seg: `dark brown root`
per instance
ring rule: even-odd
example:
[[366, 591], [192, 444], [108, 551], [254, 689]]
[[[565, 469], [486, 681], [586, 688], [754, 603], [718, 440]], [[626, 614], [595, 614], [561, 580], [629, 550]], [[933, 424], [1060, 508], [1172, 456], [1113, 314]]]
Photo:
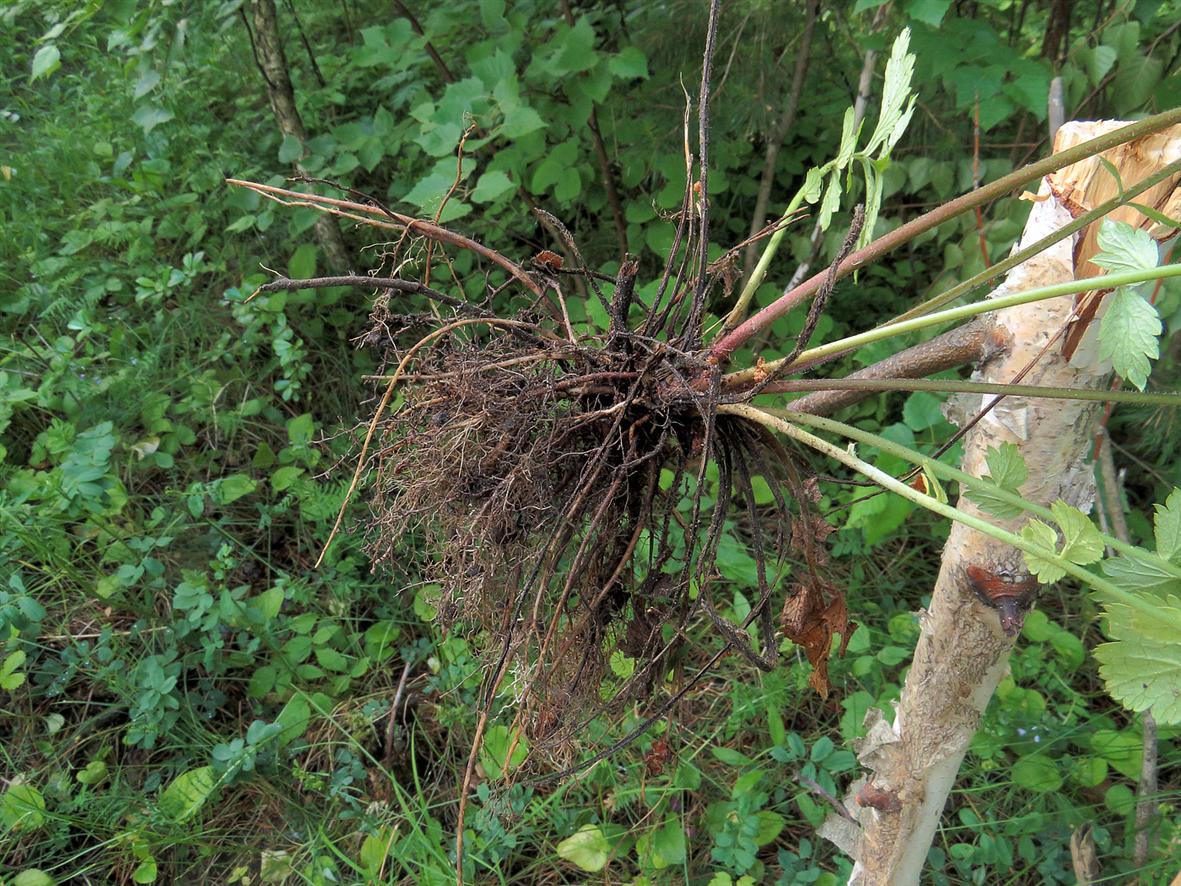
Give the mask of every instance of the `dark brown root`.
[[[483, 709], [493, 709], [498, 689], [511, 693], [532, 746], [557, 752], [573, 739], [584, 715], [649, 696], [691, 622], [703, 619], [725, 643], [760, 669], [774, 666], [777, 645], [770, 607], [793, 523], [789, 503], [808, 495], [785, 450], [762, 429], [717, 413], [719, 375], [703, 358], [625, 328], [626, 300], [615, 298], [611, 327], [601, 338], [572, 343], [467, 327], [417, 354], [398, 408], [377, 427], [369, 466], [375, 473], [368, 547], [376, 563], [394, 566], [407, 533], [426, 544], [441, 591], [439, 618], [442, 626], [475, 634], [488, 666]], [[747, 513], [743, 535], [757, 566], [758, 597], [747, 621], [758, 626], [757, 649], [743, 626], [728, 622], [715, 598], [720, 580], [714, 563], [728, 521], [739, 508]], [[756, 506], [754, 477], [766, 479], [774, 505]], [[368, 340], [385, 339], [386, 319], [381, 316]]]

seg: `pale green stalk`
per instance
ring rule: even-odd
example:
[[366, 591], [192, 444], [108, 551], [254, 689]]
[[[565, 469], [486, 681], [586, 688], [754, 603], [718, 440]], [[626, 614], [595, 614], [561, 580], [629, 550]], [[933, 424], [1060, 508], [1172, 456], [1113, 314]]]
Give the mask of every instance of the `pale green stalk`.
[[[916, 331], [930, 326], [967, 319], [981, 314], [1057, 297], [1095, 290], [1103, 290], [1160, 279], [1181, 276], [1181, 263], [1144, 270], [1116, 272], [1008, 294], [885, 325], [804, 351], [792, 364], [811, 363], [842, 352], [860, 347], [894, 336]], [[739, 383], [753, 380], [757, 374], [779, 370], [783, 363], [781, 359], [766, 363], [757, 369], [752, 368], [728, 374], [724, 379], [729, 383]]]
[[[764, 280], [767, 270], [778, 249], [781, 242], [787, 231], [787, 226], [783, 225], [771, 235], [758, 262], [734, 306], [726, 318], [723, 329], [727, 330], [735, 326], [744, 319], [757, 289]], [[804, 191], [802, 187], [793, 198], [780, 219], [780, 223], [789, 218], [798, 210], [804, 199]]]
[[[1029, 501], [993, 483], [967, 473], [955, 467], [880, 436], [832, 419], [792, 410], [767, 407], [763, 411], [791, 422], [808, 425], [849, 438], [924, 468], [939, 479], [955, 481], [966, 487], [987, 491], [991, 495], [1051, 523], [1056, 521], [1050, 508]], [[1181, 580], [1181, 566], [1155, 553], [1108, 535], [1100, 533], [1105, 543], [1116, 551], [1150, 563]]]
[[[1154, 618], [1162, 617], [1161, 611], [1148, 600], [1125, 590], [1106, 579], [1062, 557], [1055, 551], [1033, 543], [1021, 536], [1003, 529], [981, 518], [939, 501], [909, 486], [845, 450], [759, 408], [741, 404], [721, 405], [718, 412], [741, 416], [784, 434], [846, 465], [886, 489], [899, 495], [918, 506], [965, 525], [1033, 556], [1053, 562], [1067, 573], [1108, 597]], [[1181, 631], [1181, 619], [1176, 627]]]

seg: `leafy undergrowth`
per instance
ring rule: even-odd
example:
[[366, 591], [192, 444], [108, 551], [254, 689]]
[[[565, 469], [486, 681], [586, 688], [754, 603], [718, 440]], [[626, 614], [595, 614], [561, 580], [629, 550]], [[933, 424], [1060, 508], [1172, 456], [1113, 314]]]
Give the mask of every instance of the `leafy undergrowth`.
[[[364, 28], [298, 3], [310, 32], [343, 47], [320, 58], [327, 87], [302, 70], [304, 111], [325, 133], [305, 147], [275, 135], [233, 6], [204, 5], [182, 29], [166, 9], [68, 24], [58, 54], [25, 51], [55, 23], [54, 8], [17, 7], [5, 23], [18, 37], [0, 48], [3, 75], [0, 415], [0, 870], [4, 882], [453, 883], [456, 798], [473, 735], [481, 674], [472, 637], [436, 627], [442, 589], [425, 581], [428, 554], [413, 536], [390, 553], [393, 570], [375, 577], [357, 536], [340, 536], [321, 569], [312, 569], [344, 497], [363, 407], [355, 380], [377, 366], [352, 343], [372, 305], [345, 289], [246, 296], [265, 280], [258, 257], [286, 254], [293, 279], [316, 273], [310, 213], [287, 215], [221, 183], [227, 170], [278, 171], [303, 151], [306, 166], [393, 195], [437, 195], [455, 175], [448, 107], [473, 109], [506, 126], [492, 161], [467, 175], [492, 227], [509, 223], [517, 181], [587, 225], [606, 210], [590, 146], [570, 122], [589, 101], [618, 148], [627, 234], [651, 265], [667, 246], [665, 213], [678, 203], [680, 89], [637, 46], [671, 69], [694, 39], [635, 13], [627, 21], [636, 44], [614, 37], [614, 11], [596, 8], [573, 26], [497, 16], [497, 4], [481, 4], [479, 44], [458, 26], [426, 20], [467, 77], [443, 87], [420, 44], [394, 58], [387, 48], [412, 40], [410, 25], [373, 3]], [[487, 734], [467, 817], [469, 880], [496, 883], [843, 883], [849, 865], [814, 832], [856, 769], [849, 747], [866, 709], [896, 699], [946, 528], [897, 499], [826, 485], [817, 508], [836, 524], [829, 568], [860, 624], [844, 657], [832, 660], [828, 701], [809, 690], [811, 670], [800, 649], [784, 641], [777, 670], [761, 675], [740, 658], [725, 658], [638, 741], [574, 779], [548, 783], [503, 726]], [[1071, 883], [1070, 833], [1089, 822], [1108, 878], [1131, 877], [1132, 801], [1139, 768], [1139, 724], [1107, 699], [1090, 655], [1100, 629], [1088, 598], [1067, 582], [1047, 592], [1027, 619], [1007, 677], [976, 738], [931, 854], [932, 883]], [[867, 310], [886, 316], [910, 304], [897, 294], [982, 267], [975, 230], [954, 228], [862, 279], [858, 305], [836, 296], [818, 335], [864, 327]], [[1153, 20], [1125, 19], [1070, 61], [1081, 98], [1118, 63], [1113, 112], [1126, 112], [1177, 87], [1150, 63], [1168, 9]], [[971, 163], [943, 159], [964, 149], [938, 126], [924, 122], [889, 176], [884, 219], [971, 186]], [[717, 126], [719, 225], [731, 243], [745, 235], [757, 179], [744, 174], [756, 154], [735, 100]], [[1131, 505], [1178, 484], [1171, 418], [1130, 413], [1124, 433]], [[849, 420], [929, 453], [952, 433], [934, 395], [871, 399], [845, 414]], [[839, 142], [840, 123], [823, 112], [847, 100], [840, 72], [858, 69], [857, 47], [844, 46], [805, 97], [810, 138], [781, 162], [789, 178]], [[1179, 733], [1162, 728], [1156, 852], [1142, 882], [1168, 882], [1181, 838]], [[931, 59], [936, 31], [915, 19], [921, 78], [935, 113], [966, 113], [960, 82], [988, 86], [977, 57]], [[718, 551], [728, 620], [743, 622], [759, 594], [741, 523], [727, 527]], [[1002, 75], [982, 107], [983, 125], [1008, 141], [1035, 111]], [[719, 648], [703, 630], [656, 681], [654, 699], [670, 698]], [[577, 753], [589, 757], [643, 721], [645, 707], [593, 720]], [[985, 20], [949, 19], [945, 26], [1013, 56], [1017, 54]], [[1000, 255], [1020, 229], [1020, 218], [995, 217], [984, 231], [990, 251]], [[542, 63], [520, 75], [488, 46], [529, 45]], [[729, 88], [749, 99], [763, 87], [740, 54]], [[632, 676], [636, 661], [619, 654], [606, 662], [607, 690]], [[789, 344], [804, 322], [798, 313], [776, 325], [774, 337]], [[1173, 332], [1178, 295], [1165, 289], [1159, 306]], [[904, 466], [863, 447], [862, 456], [897, 474]], [[1132, 509], [1132, 533], [1150, 539], [1152, 526]], [[572, 323], [588, 322], [593, 307], [572, 303]], [[593, 230], [590, 248], [613, 240], [607, 224]], [[1020, 41], [1041, 40], [1033, 11]], [[577, 85], [558, 95], [541, 85], [563, 78]], [[1176, 353], [1166, 353], [1156, 373], [1175, 372]], [[986, 179], [1013, 164], [986, 159]], [[807, 230], [792, 245], [807, 254]]]

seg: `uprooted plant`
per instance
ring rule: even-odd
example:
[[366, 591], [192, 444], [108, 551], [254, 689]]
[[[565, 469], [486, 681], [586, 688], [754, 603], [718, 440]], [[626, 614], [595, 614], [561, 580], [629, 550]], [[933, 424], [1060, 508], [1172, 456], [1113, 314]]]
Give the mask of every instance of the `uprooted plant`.
[[[703, 624], [722, 637], [721, 649], [697, 670], [698, 677], [729, 651], [762, 669], [774, 667], [781, 635], [803, 647], [813, 667], [812, 685], [827, 693], [826, 663], [835, 636], [846, 642], [851, 628], [841, 589], [824, 577], [826, 522], [811, 510], [818, 480], [791, 446], [802, 445], [840, 459], [872, 480], [955, 519], [971, 519], [804, 432], [801, 414], [774, 415], [753, 402], [769, 392], [856, 386], [843, 380], [792, 380], [792, 376], [870, 341], [1012, 305], [1097, 288], [1094, 279], [1038, 289], [931, 313], [934, 309], [987, 283], [1049, 242], [1035, 244], [906, 319], [812, 349], [809, 340], [838, 280], [942, 222], [1058, 168], [1181, 120], [1179, 110], [1149, 118], [1020, 170], [871, 241], [881, 197], [881, 172], [910, 115], [910, 58], [904, 33], [891, 55], [879, 122], [863, 148], [850, 115], [836, 160], [812, 172], [785, 214], [758, 236], [772, 243], [723, 324], [711, 319], [732, 285], [742, 244], [709, 261], [709, 93], [718, 8], [713, 3], [697, 106], [696, 158], [692, 158], [686, 113], [686, 184], [672, 244], [655, 284], [639, 286], [640, 262], [628, 256], [613, 276], [590, 269], [560, 219], [537, 211], [566, 257], [546, 251], [523, 263], [430, 221], [409, 217], [355, 191], [345, 199], [233, 180], [279, 202], [313, 208], [397, 235], [372, 275], [272, 281], [261, 291], [351, 285], [379, 291], [362, 343], [378, 350], [389, 369], [355, 466], [350, 498], [366, 478], [371, 490], [367, 538], [375, 563], [390, 561], [406, 533], [417, 534], [429, 549], [442, 592], [439, 619], [481, 635], [486, 671], [459, 814], [487, 724], [508, 710], [515, 721], [509, 734], [567, 768], [584, 723], [602, 710], [648, 696], [696, 625]], [[747, 319], [745, 315], [780, 233], [804, 203], [818, 203], [827, 224], [855, 165], [863, 172], [865, 197], [834, 264]], [[719, 546], [727, 532], [743, 540], [756, 565], [759, 594], [742, 622], [730, 622], [717, 602]], [[747, 367], [729, 367], [735, 351], [767, 332], [772, 321], [811, 298], [803, 330], [784, 358]], [[470, 251], [483, 278], [481, 299], [467, 299], [448, 250]], [[1125, 395], [1006, 385], [1002, 394], [1116, 399]], [[1103, 287], [1181, 274], [1174, 266], [1110, 274]], [[576, 286], [602, 324], [572, 319], [568, 297]], [[1005, 539], [1044, 559], [1061, 560], [1050, 544], [1004, 534]], [[615, 652], [635, 662], [633, 671], [601, 691]], [[692, 676], [623, 741], [640, 734], [694, 684]], [[426, 299], [432, 313], [410, 316], [399, 312], [400, 297]], [[880, 377], [865, 386], [904, 390], [905, 381]], [[431, 276], [449, 275], [460, 295], [448, 294]], [[1122, 203], [1148, 186], [1142, 182], [1121, 191]], [[980, 390], [970, 384], [940, 383], [940, 390]], [[400, 276], [407, 267], [418, 267], [421, 282]], [[770, 505], [757, 502], [763, 482], [770, 491]], [[1098, 209], [1079, 220], [1082, 226], [1102, 216]]]

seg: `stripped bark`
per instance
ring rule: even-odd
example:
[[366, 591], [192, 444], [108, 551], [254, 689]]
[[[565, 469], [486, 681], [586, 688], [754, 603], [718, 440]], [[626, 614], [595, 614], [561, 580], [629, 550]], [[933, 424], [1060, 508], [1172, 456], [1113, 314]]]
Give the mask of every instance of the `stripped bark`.
[[[794, 125], [810, 59], [812, 38], [820, 8], [819, 0], [809, 0], [806, 23], [797, 54], [790, 89], [784, 110], [773, 131], [766, 146], [763, 168], [749, 235], [752, 241], [767, 223], [766, 217], [775, 175], [778, 154]], [[756, 240], [747, 247], [744, 258], [743, 280], [748, 280], [758, 261], [760, 244]]]
[[[876, 709], [867, 714], [868, 734], [857, 749], [865, 774], [852, 788], [846, 806], [858, 825], [833, 815], [821, 831], [857, 860], [850, 883], [859, 886], [907, 886], [918, 883], [942, 810], [970, 741], [999, 680], [1006, 674], [1013, 637], [1004, 630], [997, 610], [980, 601], [967, 575], [1009, 573], [1019, 582], [1029, 575], [1019, 552], [959, 523], [952, 527], [929, 609], [920, 614], [921, 635], [892, 724]], [[1097, 404], [1008, 397], [964, 437], [963, 470], [978, 476], [986, 472], [986, 449], [1007, 441], [1017, 446], [1030, 469], [1021, 491], [1028, 500], [1047, 505], [1060, 498], [1087, 511], [1093, 499], [1093, 480], [1085, 463], [1099, 414]], [[1032, 384], [1097, 389], [1107, 384], [1111, 370], [1084, 347], [1072, 362], [1065, 356], [1060, 340], [1038, 359], [1045, 345], [1058, 336], [1076, 313], [1075, 299], [1068, 296], [997, 312], [993, 333], [1004, 345], [979, 366], [976, 378], [1006, 383], [1035, 359], [1037, 364], [1026, 380]], [[1038, 240], [1098, 203], [1110, 176], [1097, 161], [1070, 166], [1044, 180], [1021, 241], [1024, 245]], [[1076, 246], [1066, 239], [1014, 269], [993, 296], [1081, 278], [1095, 249], [1092, 229], [1078, 234]], [[1129, 181], [1151, 173], [1181, 154], [1181, 126], [1109, 151], [1102, 155]], [[1061, 129], [1054, 149], [1059, 152], [1116, 124], [1071, 123]], [[1111, 214], [1150, 227], [1152, 223], [1127, 207]], [[959, 508], [979, 514], [971, 501], [961, 498]], [[1023, 522], [991, 519], [1012, 530]], [[992, 401], [987, 397], [971, 405], [973, 412]], [[1178, 185], [1175, 177], [1168, 186], [1170, 196]]]
[[[294, 90], [278, 29], [275, 0], [251, 0], [250, 7], [253, 25], [252, 40], [256, 63], [264, 80], [276, 122], [284, 135], [296, 138], [304, 145], [307, 141], [307, 132], [296, 106]], [[333, 271], [344, 272], [350, 267], [350, 254], [345, 244], [338, 225], [330, 216], [320, 215], [314, 224], [314, 235], [324, 254], [326, 263]], [[298, 161], [294, 164], [296, 172], [302, 174], [304, 170]]]

